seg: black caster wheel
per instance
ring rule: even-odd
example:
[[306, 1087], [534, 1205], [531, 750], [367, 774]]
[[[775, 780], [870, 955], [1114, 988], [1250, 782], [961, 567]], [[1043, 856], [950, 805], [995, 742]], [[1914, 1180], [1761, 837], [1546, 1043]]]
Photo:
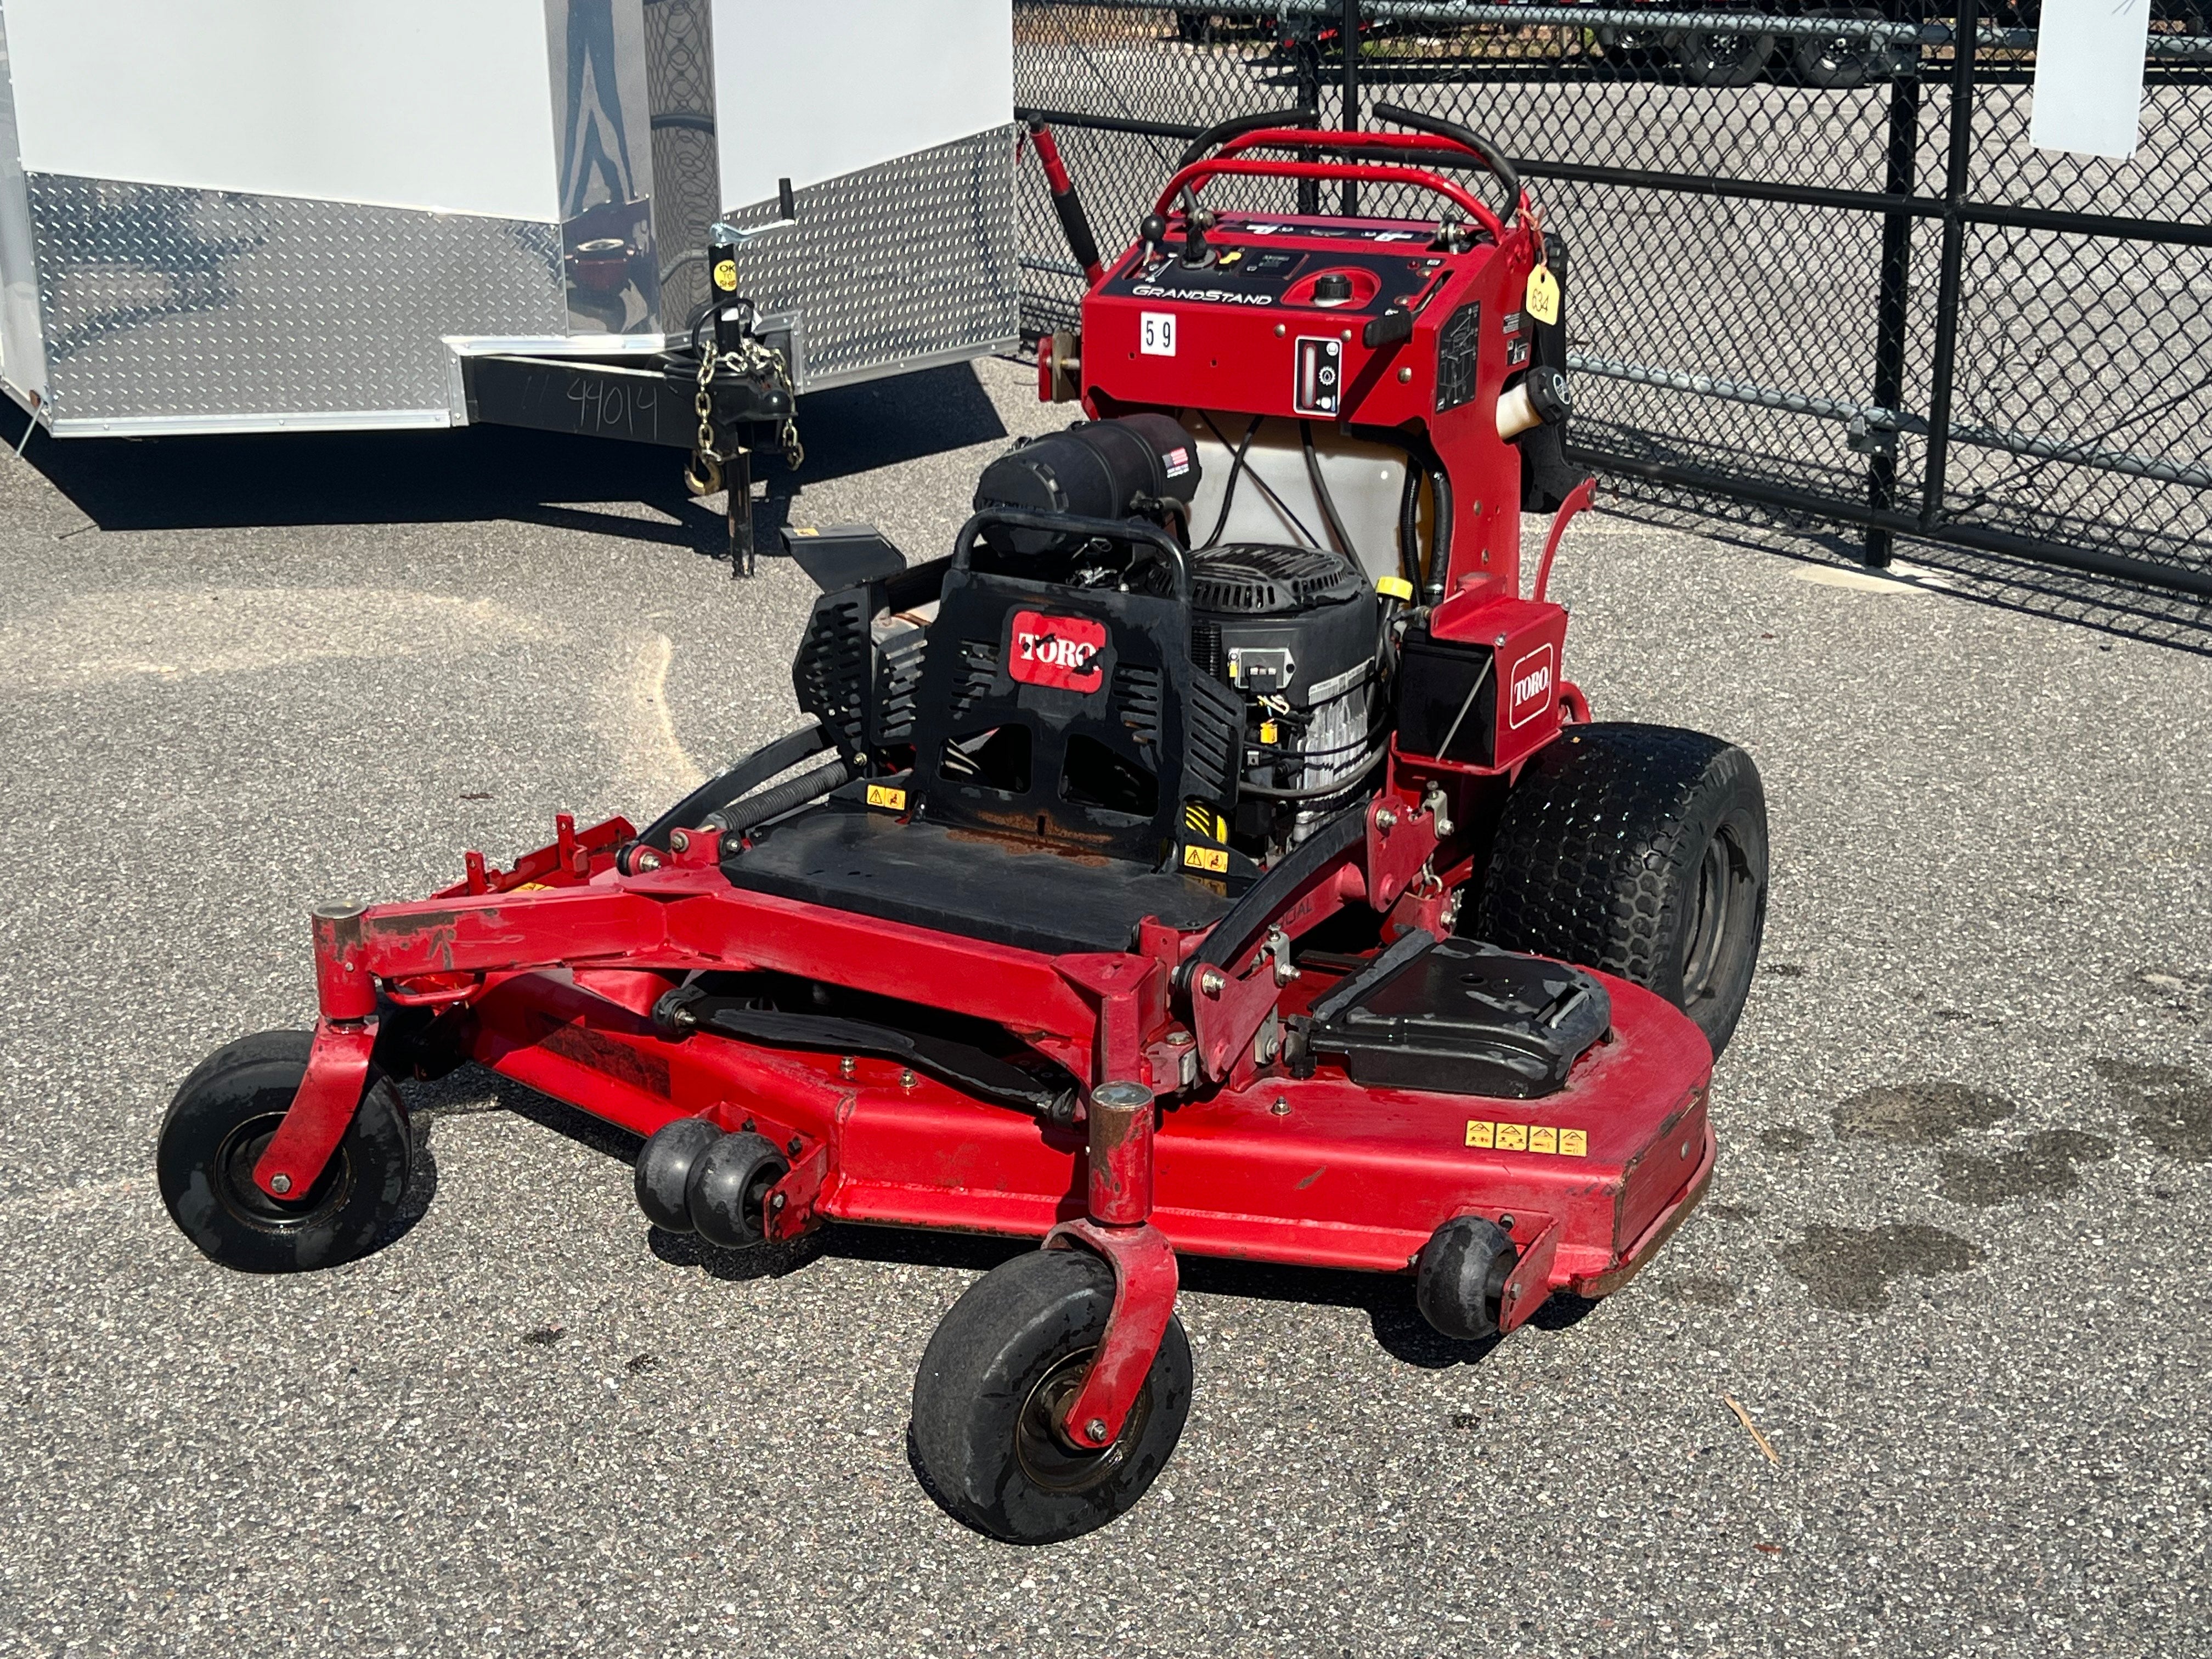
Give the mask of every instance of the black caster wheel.
[[1504, 1288], [1519, 1258], [1510, 1233], [1488, 1218], [1471, 1215], [1455, 1218], [1438, 1229], [1421, 1251], [1417, 1261], [1416, 1304], [1425, 1321], [1444, 1337], [1476, 1341], [1498, 1334]]
[[273, 1199], [254, 1185], [251, 1174], [302, 1082], [313, 1038], [305, 1031], [273, 1031], [245, 1037], [210, 1054], [185, 1081], [165, 1116], [157, 1146], [157, 1178], [163, 1200], [178, 1227], [211, 1260], [241, 1272], [285, 1273], [333, 1267], [369, 1254], [398, 1212], [407, 1187], [413, 1151], [408, 1115], [393, 1085], [374, 1068], [351, 1123], [318, 1182], [297, 1199]]
[[692, 1164], [686, 1188], [687, 1209], [693, 1228], [707, 1243], [727, 1249], [743, 1249], [763, 1243], [765, 1236], [765, 1208], [770, 1190], [789, 1172], [789, 1164], [781, 1149], [758, 1133], [742, 1132], [721, 1135]]
[[1179, 1320], [1171, 1317], [1143, 1390], [1116, 1443], [1097, 1451], [1076, 1450], [1062, 1441], [1052, 1425], [1080, 1384], [1106, 1324], [1113, 1297], [1113, 1272], [1105, 1261], [1085, 1251], [1055, 1249], [1015, 1256], [975, 1283], [940, 1322], [926, 1351], [916, 1380], [911, 1431], [916, 1457], [939, 1500], [955, 1519], [1011, 1543], [1043, 1544], [1076, 1537], [1107, 1523], [1137, 1504], [1171, 1455], [1189, 1411], [1193, 1372], [1189, 1347]]
[[687, 1194], [692, 1172], [706, 1151], [724, 1137], [724, 1130], [704, 1118], [685, 1117], [665, 1124], [647, 1139], [635, 1164], [634, 1191], [641, 1210], [653, 1224], [672, 1232], [688, 1233], [694, 1230]]

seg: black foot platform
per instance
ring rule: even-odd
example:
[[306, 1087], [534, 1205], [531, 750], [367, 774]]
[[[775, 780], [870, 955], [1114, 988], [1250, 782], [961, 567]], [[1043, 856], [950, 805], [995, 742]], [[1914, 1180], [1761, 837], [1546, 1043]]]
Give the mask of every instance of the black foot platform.
[[753, 847], [725, 858], [722, 870], [736, 886], [1047, 954], [1127, 951], [1146, 917], [1184, 930], [1208, 927], [1228, 910], [1231, 900], [1204, 883], [1111, 859], [975, 830], [900, 819], [846, 799], [835, 799], [769, 830]]

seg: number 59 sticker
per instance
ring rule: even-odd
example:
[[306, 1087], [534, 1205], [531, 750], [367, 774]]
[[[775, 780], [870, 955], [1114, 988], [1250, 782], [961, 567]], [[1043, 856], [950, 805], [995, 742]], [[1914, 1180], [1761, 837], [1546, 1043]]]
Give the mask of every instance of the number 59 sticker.
[[1141, 314], [1140, 349], [1142, 355], [1176, 356], [1176, 313], [1147, 312]]

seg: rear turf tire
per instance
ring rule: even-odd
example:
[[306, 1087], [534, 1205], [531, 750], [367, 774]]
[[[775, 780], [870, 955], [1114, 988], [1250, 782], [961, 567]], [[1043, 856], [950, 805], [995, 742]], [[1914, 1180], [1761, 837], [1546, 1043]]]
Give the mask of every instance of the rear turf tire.
[[1179, 1320], [1171, 1317], [1139, 1401], [1115, 1444], [1097, 1452], [1071, 1450], [1052, 1431], [1053, 1413], [1072, 1398], [1104, 1332], [1115, 1289], [1111, 1267], [1087, 1251], [1053, 1249], [1016, 1256], [979, 1279], [942, 1319], [927, 1347], [916, 1378], [912, 1421], [914, 1453], [939, 1500], [956, 1519], [1006, 1541], [1030, 1544], [1060, 1541], [1103, 1527], [1137, 1503], [1163, 1468], [1180, 1437], [1190, 1405], [1193, 1371], [1190, 1351]]
[[412, 1143], [407, 1112], [391, 1081], [372, 1068], [360, 1107], [321, 1176], [296, 1201], [271, 1198], [252, 1182], [252, 1171], [303, 1080], [313, 1037], [305, 1031], [272, 1031], [240, 1039], [211, 1054], [184, 1081], [165, 1118], [157, 1145], [157, 1176], [161, 1196], [177, 1225], [210, 1259], [241, 1272], [287, 1273], [334, 1267], [370, 1253], [399, 1211], [410, 1173]]
[[1489, 943], [1596, 969], [1648, 988], [1676, 1005], [1700, 1027], [1717, 1058], [1733, 1033], [1747, 996], [1763, 933], [1768, 882], [1768, 830], [1762, 785], [1750, 755], [1718, 738], [1675, 728], [1599, 722], [1567, 729], [1532, 762], [1507, 797], [1471, 932]]

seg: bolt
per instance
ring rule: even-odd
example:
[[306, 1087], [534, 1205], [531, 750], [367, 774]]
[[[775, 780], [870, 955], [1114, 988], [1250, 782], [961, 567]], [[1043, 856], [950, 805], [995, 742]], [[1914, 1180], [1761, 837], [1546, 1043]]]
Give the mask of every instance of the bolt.
[[789, 1155], [795, 1158], [799, 1154], [803, 1144], [799, 1137], [794, 1136], [787, 1142], [787, 1150]]
[[638, 853], [633, 861], [633, 869], [640, 872], [648, 872], [660, 869], [664, 863], [656, 852], [650, 849], [646, 849]]
[[680, 854], [688, 850], [690, 844], [690, 837], [684, 830], [678, 829], [671, 832], [670, 843], [672, 851]]
[[1278, 322], [1273, 331], [1276, 337], [1283, 337], [1286, 333], [1286, 325]]
[[1377, 828], [1386, 833], [1396, 826], [1399, 817], [1394, 809], [1386, 805], [1377, 810], [1375, 821]]
[[1681, 1145], [1680, 1150], [1680, 1157], [1685, 1160], [1689, 1157], [1691, 1150], [1691, 1143], [1686, 1139]]
[[769, 1206], [772, 1211], [781, 1212], [787, 1206], [787, 1194], [779, 1191], [771, 1194]]
[[1094, 1443], [1103, 1444], [1108, 1438], [1108, 1429], [1105, 1421], [1099, 1418], [1093, 1418], [1087, 1422], [1085, 1431], [1087, 1438]]
[[1504, 634], [1498, 634], [1494, 639], [1494, 645], [1500, 647], [1504, 647], [1507, 636]]
[[856, 1074], [856, 1060], [852, 1054], [841, 1057], [839, 1066], [841, 1076], [847, 1079], [852, 1079]]
[[1279, 1095], [1273, 1103], [1269, 1109], [1272, 1114], [1278, 1116], [1285, 1116], [1290, 1114], [1291, 1107], [1286, 1097]]
[[1511, 1213], [1506, 1213], [1498, 1217], [1498, 1224], [1502, 1229], [1510, 1233], [1515, 1225], [1515, 1218]]
[[749, 1116], [742, 1121], [740, 1127], [743, 1132], [750, 1133], [756, 1129], [756, 1121]]
[[1410, 383], [1413, 377], [1413, 370], [1410, 366], [1401, 368], [1398, 372], [1398, 379], [1401, 383]]
[[1194, 1040], [1193, 1034], [1187, 1030], [1178, 1030], [1170, 1032], [1165, 1039], [1168, 1045], [1172, 1048], [1183, 1048], [1191, 1045]]
[[1201, 994], [1211, 999], [1218, 997], [1225, 988], [1225, 977], [1218, 968], [1208, 967], [1200, 973], [1198, 981], [1198, 988]]
[[289, 1175], [280, 1173], [272, 1176], [270, 1182], [270, 1189], [279, 1195], [289, 1194], [293, 1184]]
[[912, 1089], [915, 1085], [916, 1080], [915, 1073], [910, 1069], [902, 1069], [900, 1075], [900, 1084], [902, 1088]]

